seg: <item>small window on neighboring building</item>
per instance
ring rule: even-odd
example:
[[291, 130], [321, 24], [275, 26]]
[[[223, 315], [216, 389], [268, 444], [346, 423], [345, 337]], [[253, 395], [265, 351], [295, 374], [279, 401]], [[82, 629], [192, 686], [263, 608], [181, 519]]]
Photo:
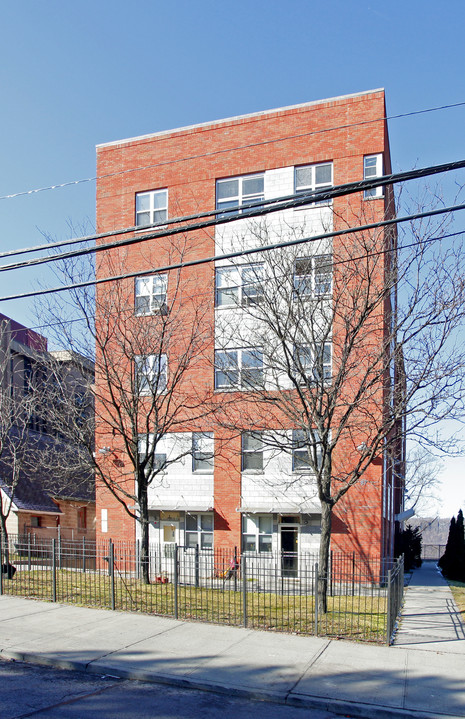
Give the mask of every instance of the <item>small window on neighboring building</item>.
[[217, 180], [216, 183], [216, 210], [237, 208], [249, 202], [264, 200], [264, 174], [256, 174], [247, 176]]
[[[333, 185], [333, 166], [332, 162], [304, 166], [295, 168], [295, 194], [322, 190], [331, 188]], [[332, 200], [328, 199], [313, 203], [312, 205], [331, 204]]]
[[135, 226], [141, 227], [164, 223], [167, 219], [168, 190], [164, 189], [138, 193], [136, 195], [136, 207]]
[[108, 510], [106, 509], [102, 509], [101, 512], [101, 532], [103, 533], [107, 533], [108, 531]]
[[82, 507], [78, 509], [77, 514], [77, 519], [78, 529], [86, 529], [87, 525], [87, 509], [86, 507]]
[[261, 433], [255, 432], [244, 432], [242, 435], [242, 471], [246, 472], [248, 471], [263, 472], [263, 442]]
[[[377, 154], [364, 157], [364, 179], [366, 180], [383, 176], [383, 159], [382, 154]], [[384, 193], [384, 189], [381, 185], [364, 191], [364, 198], [367, 199], [375, 197], [382, 197]]]
[[213, 549], [213, 532], [214, 522], [212, 513], [186, 513], [185, 536], [185, 543], [187, 548], [195, 548], [197, 545], [200, 549], [209, 550]]
[[135, 315], [165, 314], [167, 310], [167, 294], [168, 274], [158, 274], [150, 276], [137, 278], [135, 280]]
[[214, 468], [214, 437], [213, 432], [196, 432], [192, 434], [192, 472], [199, 472], [212, 473]]
[[273, 528], [272, 515], [243, 515], [242, 524], [243, 535], [242, 538], [243, 551], [254, 552], [267, 553], [272, 551], [272, 532]]
[[30, 519], [30, 526], [35, 528], [39, 528], [41, 525], [41, 517], [39, 516], [31, 516]]

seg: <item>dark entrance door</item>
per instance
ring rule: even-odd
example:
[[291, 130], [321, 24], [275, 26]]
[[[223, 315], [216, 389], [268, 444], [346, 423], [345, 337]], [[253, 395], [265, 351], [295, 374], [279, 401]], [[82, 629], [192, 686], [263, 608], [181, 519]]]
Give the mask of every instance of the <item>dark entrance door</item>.
[[282, 563], [282, 572], [283, 576], [292, 577], [297, 577], [298, 565], [298, 528], [282, 526], [281, 529], [281, 541]]

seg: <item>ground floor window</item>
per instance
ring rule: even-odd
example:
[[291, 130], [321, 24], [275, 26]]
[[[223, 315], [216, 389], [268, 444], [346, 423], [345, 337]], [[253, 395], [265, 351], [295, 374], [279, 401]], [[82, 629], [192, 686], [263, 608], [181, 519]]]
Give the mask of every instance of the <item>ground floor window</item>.
[[273, 524], [272, 515], [243, 515], [242, 524], [243, 538], [243, 551], [257, 552], [272, 552], [272, 538]]
[[200, 549], [213, 549], [213, 513], [186, 513], [185, 530], [185, 543], [186, 547], [194, 548], [198, 545]]

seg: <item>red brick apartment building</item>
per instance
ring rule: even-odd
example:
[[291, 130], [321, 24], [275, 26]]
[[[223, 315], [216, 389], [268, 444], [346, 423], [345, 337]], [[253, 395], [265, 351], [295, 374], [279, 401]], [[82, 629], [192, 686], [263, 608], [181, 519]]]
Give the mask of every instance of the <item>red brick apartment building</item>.
[[[321, 190], [391, 172], [384, 92], [376, 90], [201, 124], [98, 145], [97, 222], [99, 234], [129, 228], [124, 236], [141, 241], [98, 253], [98, 278], [131, 274], [129, 278], [97, 285], [98, 305], [110, 314], [100, 323], [113, 326], [104, 342], [114, 348], [115, 380], [142, 393], [157, 378], [159, 394], [175, 403], [176, 410], [158, 440], [156, 471], [147, 496], [151, 541], [163, 546], [172, 543], [205, 549], [235, 546], [249, 552], [318, 551], [322, 512], [298, 418], [292, 422], [292, 410], [272, 403], [267, 407], [263, 386], [270, 382], [268, 401], [276, 381], [289, 399], [298, 385], [280, 384], [279, 365], [267, 366], [280, 351], [274, 349], [275, 325], [269, 323], [270, 341], [261, 329], [260, 343], [254, 335], [267, 291], [280, 317], [288, 313], [291, 326], [295, 300], [304, 297], [308, 313], [323, 299], [330, 308], [341, 285], [364, 292], [366, 259], [359, 259], [359, 270], [348, 280], [334, 258], [349, 258], [354, 268], [352, 235], [321, 238], [325, 233], [393, 216], [392, 191], [380, 187], [250, 218], [236, 215], [235, 221], [157, 237], [156, 233], [175, 229], [170, 220], [233, 208], [239, 213], [245, 204]], [[395, 516], [402, 508], [402, 478], [392, 468], [402, 463], [402, 442], [373, 452], [362, 477], [333, 508], [332, 548], [383, 557], [392, 556]], [[101, 401], [97, 414], [96, 456], [107, 463], [122, 491], [117, 499], [101, 484], [97, 492], [97, 536], [135, 541], [141, 529], [123, 506], [134, 491], [134, 475], [126, 446], [113, 425], [116, 407]], [[381, 374], [333, 456], [334, 483], [338, 481], [348, 463], [357, 461], [370, 442], [370, 426], [378, 422], [390, 400], [388, 370]], [[318, 311], [313, 318], [322, 328], [320, 364], [323, 389], [330, 386], [344, 351], [344, 316], [335, 312], [329, 334]], [[120, 352], [122, 332], [137, 339], [174, 315], [169, 348]], [[366, 339], [357, 348], [360, 368], [374, 342], [379, 349], [389, 332], [392, 292], [372, 315]], [[392, 261], [393, 233], [383, 230], [358, 239], [359, 247], [376, 250], [375, 282], [382, 283]], [[318, 236], [319, 242], [248, 255], [239, 252], [255, 247]], [[141, 443], [153, 441], [152, 406], [137, 419]], [[240, 255], [188, 267], [155, 272], [158, 267], [236, 252]], [[293, 353], [307, 370], [316, 352], [309, 342]], [[108, 384], [97, 369], [97, 397], [108, 395]], [[180, 368], [179, 356], [187, 357], [177, 385], [166, 388]], [[268, 430], [279, 432], [273, 441], [262, 441]], [[102, 245], [121, 239], [121, 235], [98, 240]], [[279, 299], [291, 283], [287, 301]], [[344, 390], [348, 398], [352, 390], [349, 379]], [[261, 328], [271, 316], [265, 312]], [[202, 403], [211, 408], [202, 415]]]

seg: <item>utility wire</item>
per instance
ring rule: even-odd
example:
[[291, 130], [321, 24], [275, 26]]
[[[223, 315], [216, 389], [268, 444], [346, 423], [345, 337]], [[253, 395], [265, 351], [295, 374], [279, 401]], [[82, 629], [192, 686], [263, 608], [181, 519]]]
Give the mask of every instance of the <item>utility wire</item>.
[[80, 179], [21, 192], [0, 196], [0, 200], [8, 199], [35, 194], [50, 190], [54, 190], [66, 187], [85, 183], [124, 174], [151, 169], [162, 166], [208, 157], [215, 155], [243, 149], [249, 149], [255, 147], [319, 134], [327, 132], [331, 132], [393, 119], [397, 119], [464, 106], [465, 102], [460, 102], [393, 115], [336, 126], [269, 140], [234, 147], [226, 148], [208, 153], [199, 154], [173, 160], [169, 160], [149, 165], [119, 171], [103, 175]]
[[[117, 241], [57, 254], [0, 266], [0, 272], [42, 264], [138, 243], [151, 239], [161, 238], [227, 223], [241, 219], [259, 216], [309, 204], [329, 201], [336, 197], [432, 175], [465, 168], [465, 160], [452, 162], [391, 174], [376, 178], [349, 183], [327, 189], [306, 192], [264, 200], [257, 200], [243, 204], [238, 208], [225, 208], [167, 220], [167, 224], [172, 225], [193, 221], [192, 224], [147, 234], [138, 233], [137, 236]], [[44, 250], [68, 245], [88, 242], [141, 230], [138, 226], [58, 242], [0, 253], [0, 258]]]
[[[365, 260], [374, 257], [395, 252], [399, 253], [407, 249], [419, 246], [421, 244], [428, 244], [450, 238], [465, 234], [465, 229], [432, 237], [424, 238], [423, 240], [397, 246], [398, 247], [387, 248], [374, 252], [368, 252], [362, 255], [342, 260], [331, 260], [331, 267]], [[68, 325], [78, 322], [87, 322], [87, 317], [78, 317], [76, 318], [29, 327], [29, 329], [36, 331], [58, 326]], [[190, 295], [190, 299], [196, 299], [212, 295], [210, 290], [202, 292], [196, 292]], [[252, 285], [263, 286], [267, 284], [268, 278], [264, 277], [256, 280], [248, 281], [247, 284]], [[288, 273], [273, 273], [273, 280], [280, 279], [288, 279]], [[243, 285], [228, 285], [226, 289], [230, 290], [239, 289]], [[241, 265], [233, 265], [234, 269]], [[140, 273], [136, 274], [139, 278]]]
[[88, 281], [62, 286], [2, 297], [0, 297], [0, 302], [49, 294], [97, 285], [104, 283], [167, 272], [201, 265], [217, 261], [223, 261], [288, 247], [311, 243], [325, 239], [348, 235], [355, 232], [359, 232], [386, 227], [417, 219], [436, 216], [465, 209], [465, 203], [462, 204], [416, 213], [399, 218], [395, 218], [330, 232], [324, 233], [307, 238], [300, 238], [288, 241], [275, 243], [259, 247], [251, 248], [194, 260], [190, 260], [140, 271], [115, 275]]

